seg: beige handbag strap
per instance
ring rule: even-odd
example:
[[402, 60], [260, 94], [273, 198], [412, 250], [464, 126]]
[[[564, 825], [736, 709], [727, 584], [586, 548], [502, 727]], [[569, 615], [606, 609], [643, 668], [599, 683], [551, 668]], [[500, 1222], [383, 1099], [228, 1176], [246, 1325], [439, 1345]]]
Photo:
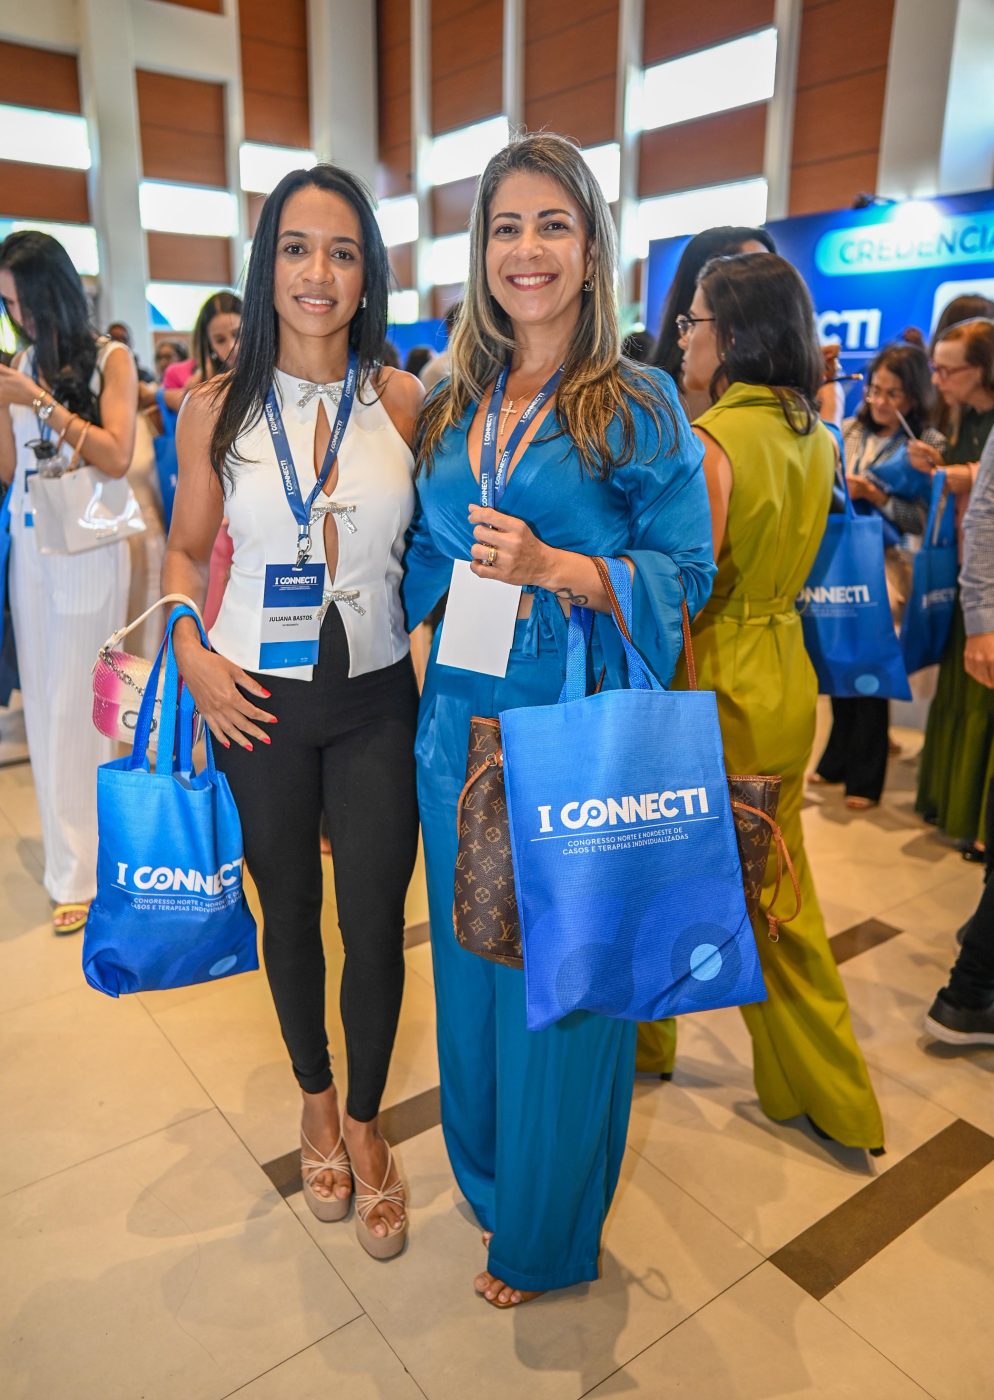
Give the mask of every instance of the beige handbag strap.
[[108, 638], [100, 649], [100, 653], [114, 650], [127, 635], [136, 629], [157, 609], [167, 604], [183, 604], [189, 606], [196, 614], [202, 624], [202, 617], [199, 608], [188, 596], [176, 593], [172, 593], [164, 596], [149, 607], [137, 618], [122, 628], [116, 631]]

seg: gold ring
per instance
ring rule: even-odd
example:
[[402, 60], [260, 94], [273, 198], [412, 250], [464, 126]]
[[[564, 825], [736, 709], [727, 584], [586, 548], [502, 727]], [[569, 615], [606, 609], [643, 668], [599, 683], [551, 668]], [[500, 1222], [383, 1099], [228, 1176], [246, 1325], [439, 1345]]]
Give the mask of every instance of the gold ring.
[[495, 547], [491, 546], [488, 551], [485, 562], [488, 567], [493, 567], [496, 563], [498, 555], [498, 551]]

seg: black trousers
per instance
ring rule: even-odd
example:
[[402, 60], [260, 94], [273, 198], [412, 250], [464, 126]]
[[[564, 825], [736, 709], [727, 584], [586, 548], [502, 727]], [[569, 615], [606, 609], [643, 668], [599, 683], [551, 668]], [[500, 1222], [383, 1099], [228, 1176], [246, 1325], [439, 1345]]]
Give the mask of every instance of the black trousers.
[[952, 969], [947, 990], [951, 999], [958, 1005], [972, 1009], [983, 1009], [994, 1003], [994, 780], [989, 791], [986, 824], [986, 881], [978, 907], [968, 925], [959, 957]]
[[832, 698], [833, 728], [816, 772], [829, 783], [844, 783], [846, 796], [857, 796], [876, 802], [880, 800], [885, 781], [888, 753], [889, 701], [873, 697]]
[[310, 682], [269, 675], [256, 677], [273, 697], [259, 704], [277, 716], [270, 746], [256, 741], [252, 752], [215, 745], [218, 766], [226, 773], [242, 820], [246, 862], [258, 889], [263, 913], [263, 954], [277, 1014], [296, 1077], [303, 1091], [320, 1093], [333, 1083], [325, 1022], [325, 962], [321, 938], [322, 872], [318, 834], [323, 811], [332, 848], [339, 924], [346, 954], [340, 994], [348, 1068], [348, 1113], [365, 1122], [378, 1113], [398, 1023], [404, 980], [404, 900], [416, 860], [418, 821], [413, 753], [418, 695], [410, 659], [350, 680], [348, 644], [337, 608], [332, 605], [322, 625], [318, 663]]

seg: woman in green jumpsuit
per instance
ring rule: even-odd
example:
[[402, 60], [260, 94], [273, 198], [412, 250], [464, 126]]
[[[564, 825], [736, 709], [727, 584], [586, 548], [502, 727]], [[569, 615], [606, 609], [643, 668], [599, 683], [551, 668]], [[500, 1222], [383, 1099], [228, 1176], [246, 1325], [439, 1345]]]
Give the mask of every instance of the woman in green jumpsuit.
[[[846, 994], [829, 946], [804, 847], [801, 817], [804, 777], [814, 739], [817, 683], [805, 649], [795, 598], [809, 573], [822, 538], [830, 502], [836, 455], [831, 436], [817, 418], [814, 402], [822, 368], [810, 299], [797, 271], [774, 254], [752, 254], [714, 260], [704, 268], [685, 323], [684, 382], [711, 390], [713, 404], [694, 425], [705, 446], [704, 466], [711, 498], [718, 570], [714, 590], [693, 628], [699, 685], [716, 691], [728, 772], [783, 775], [778, 818], [800, 882], [804, 910], [782, 929], [779, 944], [769, 943], [763, 917], [755, 924], [769, 1000], [742, 1008], [753, 1043], [755, 1083], [763, 1111], [776, 1121], [807, 1115], [822, 1133], [848, 1146], [878, 1149], [884, 1140], [881, 1114], [852, 1028]], [[670, 1071], [676, 1036], [671, 1022], [640, 1027], [639, 1066]], [[766, 908], [773, 893], [776, 860], [771, 860], [762, 900]]]

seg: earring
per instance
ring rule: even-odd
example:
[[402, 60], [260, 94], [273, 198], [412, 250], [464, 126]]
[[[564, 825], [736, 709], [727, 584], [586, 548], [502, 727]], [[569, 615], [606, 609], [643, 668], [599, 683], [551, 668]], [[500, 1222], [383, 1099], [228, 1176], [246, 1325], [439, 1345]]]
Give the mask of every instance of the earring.
[[365, 309], [367, 305], [367, 297], [364, 293], [359, 303], [359, 309]]
[[582, 288], [583, 292], [588, 293], [592, 291], [594, 285], [592, 279], [588, 278], [583, 281]]

